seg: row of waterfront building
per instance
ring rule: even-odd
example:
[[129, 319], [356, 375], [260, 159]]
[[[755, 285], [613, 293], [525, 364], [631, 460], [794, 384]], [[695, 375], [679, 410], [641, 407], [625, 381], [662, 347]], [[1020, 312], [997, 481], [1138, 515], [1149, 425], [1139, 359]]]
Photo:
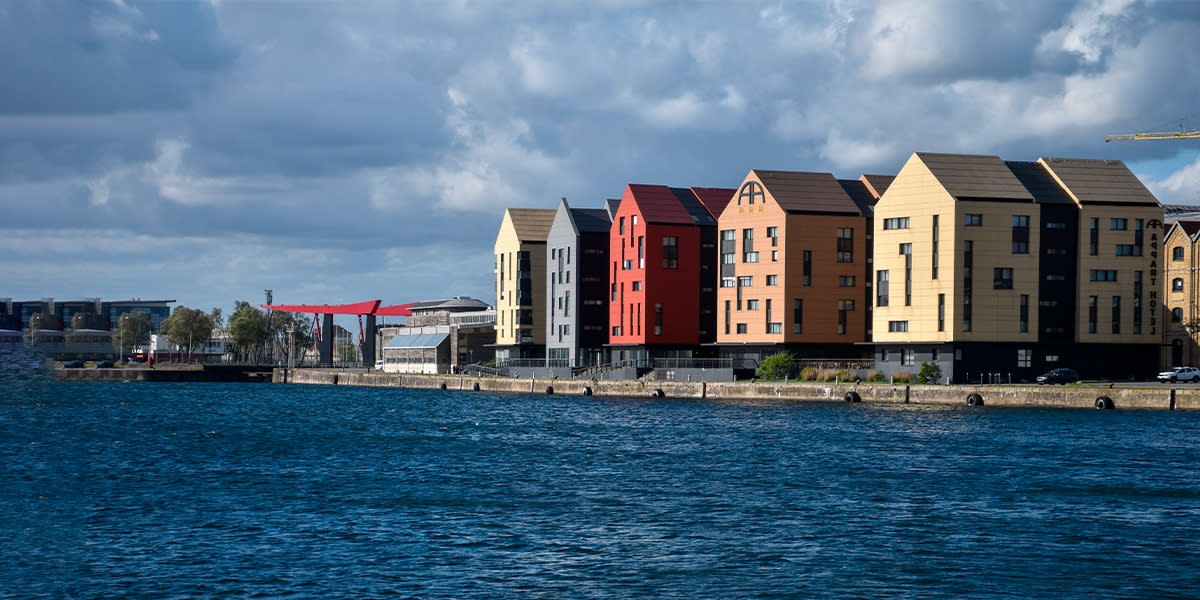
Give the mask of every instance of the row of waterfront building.
[[1022, 163], [984, 155], [914, 153], [896, 175], [867, 175], [843, 181], [828, 173], [751, 170], [737, 188], [690, 188], [629, 184], [619, 200], [609, 200], [600, 208], [572, 208], [564, 198], [555, 209], [507, 208], [495, 244], [497, 362], [555, 361], [577, 367], [628, 361], [648, 363], [657, 359], [722, 359], [739, 366], [785, 350], [803, 358], [873, 360], [876, 372], [917, 371], [930, 362], [956, 382], [996, 373], [1027, 380], [1053, 367], [1072, 367], [1084, 376], [1147, 377], [1162, 365], [1191, 361], [1194, 343], [1185, 322], [1197, 316], [1192, 301], [1195, 283], [1174, 274], [1200, 255], [1199, 228], [1181, 221], [1164, 230], [1164, 208], [1121, 161], [1048, 158]]

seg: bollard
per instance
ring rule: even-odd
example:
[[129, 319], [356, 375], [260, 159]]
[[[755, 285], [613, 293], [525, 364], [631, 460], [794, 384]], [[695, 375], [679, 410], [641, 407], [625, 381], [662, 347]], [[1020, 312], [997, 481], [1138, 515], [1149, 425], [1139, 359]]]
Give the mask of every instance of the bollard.
[[908, 404], [910, 401], [910, 385], [905, 385], [904, 403]]
[[1169, 410], [1174, 411], [1176, 408], [1176, 390], [1171, 388], [1170, 395], [1170, 401]]

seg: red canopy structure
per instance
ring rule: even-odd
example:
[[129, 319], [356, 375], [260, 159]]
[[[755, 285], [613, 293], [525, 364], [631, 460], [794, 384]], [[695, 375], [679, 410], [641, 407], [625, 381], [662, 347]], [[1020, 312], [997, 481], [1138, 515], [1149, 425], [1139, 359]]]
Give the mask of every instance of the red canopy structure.
[[[332, 315], [354, 315], [359, 316], [360, 338], [364, 346], [364, 355], [374, 355], [375, 337], [375, 316], [410, 316], [414, 314], [408, 309], [417, 302], [381, 307], [381, 299], [350, 304], [332, 305], [260, 305], [263, 309], [299, 313], [311, 313], [315, 315], [325, 315], [325, 331], [331, 331], [333, 323]], [[323, 340], [320, 334], [320, 326], [316, 328], [321, 363], [329, 363], [332, 358], [332, 335], [327, 335]], [[363, 315], [367, 316], [367, 330], [364, 335], [362, 320]]]

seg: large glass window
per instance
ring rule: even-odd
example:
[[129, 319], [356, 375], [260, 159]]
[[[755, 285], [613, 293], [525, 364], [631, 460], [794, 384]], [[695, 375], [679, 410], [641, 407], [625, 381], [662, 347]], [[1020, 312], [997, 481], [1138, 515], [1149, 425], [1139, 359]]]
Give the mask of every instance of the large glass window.
[[678, 269], [678, 237], [672, 236], [665, 236], [663, 239], [663, 269]]
[[837, 247], [836, 262], [843, 263], [853, 262], [853, 228], [837, 228]]

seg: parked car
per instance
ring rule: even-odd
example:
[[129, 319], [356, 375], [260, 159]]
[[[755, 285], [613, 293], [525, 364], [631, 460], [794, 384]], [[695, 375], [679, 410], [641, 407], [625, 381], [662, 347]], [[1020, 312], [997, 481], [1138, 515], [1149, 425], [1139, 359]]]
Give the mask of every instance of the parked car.
[[1035, 378], [1038, 384], [1064, 384], [1077, 382], [1079, 378], [1077, 374], [1073, 369], [1065, 368], [1057, 368]]
[[102, 360], [95, 363], [95, 368], [114, 368], [115, 364], [113, 360]]
[[1170, 370], [1161, 372], [1156, 376], [1159, 381], [1164, 383], [1169, 382], [1174, 383], [1178, 381], [1183, 381], [1200, 382], [1200, 370], [1195, 367], [1186, 366], [1188, 367], [1175, 367]]
[[85, 366], [83, 361], [77, 360], [73, 360], [62, 363], [62, 368], [82, 368]]

